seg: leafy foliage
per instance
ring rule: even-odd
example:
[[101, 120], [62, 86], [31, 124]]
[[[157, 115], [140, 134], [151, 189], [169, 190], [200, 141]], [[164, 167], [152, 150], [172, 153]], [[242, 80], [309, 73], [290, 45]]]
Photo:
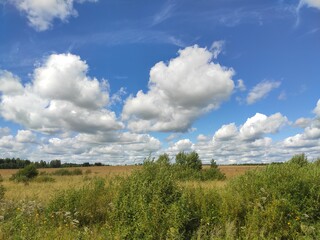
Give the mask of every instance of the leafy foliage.
[[198, 153], [197, 153], [194, 151], [190, 153], [179, 152], [176, 156], [176, 164], [184, 168], [195, 169], [193, 170], [198, 170], [198, 171], [202, 169], [202, 163], [199, 157]]
[[42, 206], [34, 201], [24, 202], [3, 200], [3, 189], [0, 185], [0, 232], [0, 238], [9, 239], [187, 239], [320, 239], [320, 169], [317, 164], [298, 164], [303, 157], [297, 162], [293, 161], [287, 164], [272, 164], [254, 171], [250, 171], [223, 184], [223, 188], [213, 187], [207, 188], [186, 186], [182, 182], [181, 174], [185, 174], [185, 178], [201, 180], [206, 178], [206, 174], [210, 175], [207, 179], [212, 179], [211, 174], [217, 174], [218, 168], [215, 161], [211, 162], [210, 168], [197, 170], [181, 163], [187, 163], [186, 159], [180, 153], [180, 164], [171, 164], [168, 155], [164, 154], [155, 161], [149, 158], [139, 170], [135, 171], [129, 176], [113, 178], [106, 183], [105, 179], [95, 178], [80, 188], [72, 188], [56, 193], [46, 206]]
[[20, 169], [15, 175], [14, 173], [10, 179], [11, 180], [13, 180], [17, 182], [27, 182], [36, 177], [39, 173], [35, 165], [34, 164], [30, 164], [28, 165], [22, 169]]
[[308, 160], [305, 154], [303, 153], [301, 154], [295, 155], [287, 162], [290, 164], [296, 164], [302, 167], [303, 166], [309, 165], [308, 164]]

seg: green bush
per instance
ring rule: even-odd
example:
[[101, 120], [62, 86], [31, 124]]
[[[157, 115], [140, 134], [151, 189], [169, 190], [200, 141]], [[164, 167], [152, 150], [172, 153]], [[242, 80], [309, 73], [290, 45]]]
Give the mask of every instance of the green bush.
[[303, 166], [309, 165], [308, 164], [308, 160], [305, 154], [303, 153], [301, 154], [295, 155], [287, 162], [290, 164], [296, 164], [302, 167]]
[[258, 238], [265, 239], [297, 239], [304, 236], [304, 229], [315, 227], [314, 223], [319, 222], [320, 218], [320, 169], [316, 169], [311, 165], [307, 165], [303, 167], [297, 164], [285, 164], [281, 165], [270, 165], [265, 170], [255, 171], [251, 171], [231, 181], [227, 186], [222, 196], [223, 200], [222, 205], [222, 215], [225, 223], [234, 221], [236, 234], [237, 238], [246, 239], [254, 239]]
[[194, 151], [190, 153], [179, 152], [176, 156], [176, 164], [182, 166], [182, 167], [191, 169], [198, 170], [198, 171], [202, 169], [202, 163], [200, 159], [198, 154]]
[[220, 171], [220, 169], [216, 168], [210, 168], [205, 170], [204, 169], [201, 173], [201, 176], [199, 180], [203, 181], [214, 180], [224, 180], [226, 178], [225, 174]]
[[106, 188], [104, 179], [100, 178], [96, 178], [85, 186], [79, 189], [70, 189], [57, 193], [53, 199], [52, 199], [47, 208], [48, 214], [58, 225], [67, 222], [70, 224], [74, 223], [80, 226], [96, 224], [96, 223], [101, 224], [105, 223], [110, 211], [112, 206], [111, 201], [114, 195], [111, 187]]
[[189, 204], [188, 198], [178, 186], [172, 173], [166, 164], [159, 164], [149, 161], [144, 163], [142, 170], [134, 172], [128, 178], [124, 178], [120, 183], [118, 193], [114, 203], [114, 210], [112, 220], [112, 224], [110, 228], [114, 233], [113, 238], [120, 239], [185, 239], [194, 232], [199, 223], [194, 224], [194, 221], [199, 219], [192, 216], [192, 205]]
[[18, 182], [27, 182], [36, 177], [39, 173], [34, 164], [30, 164], [28, 165], [22, 169], [21, 169], [16, 173], [11, 176], [10, 180], [12, 180]]
[[320, 166], [320, 157], [318, 157], [314, 162], [315, 167], [316, 166]]

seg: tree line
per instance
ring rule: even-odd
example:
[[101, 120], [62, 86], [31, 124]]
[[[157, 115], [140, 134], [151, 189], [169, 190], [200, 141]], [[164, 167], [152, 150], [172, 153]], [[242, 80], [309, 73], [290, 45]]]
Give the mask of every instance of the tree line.
[[18, 158], [7, 158], [1, 159], [0, 157], [0, 169], [18, 169], [23, 168], [31, 164], [33, 164], [38, 168], [53, 168], [74, 167], [78, 167], [85, 166], [83, 167], [90, 166], [105, 166], [101, 162], [97, 162], [93, 164], [91, 164], [87, 162], [81, 164], [71, 163], [63, 163], [59, 160], [56, 159], [49, 162], [44, 161], [44, 160], [33, 162], [29, 160], [25, 160]]

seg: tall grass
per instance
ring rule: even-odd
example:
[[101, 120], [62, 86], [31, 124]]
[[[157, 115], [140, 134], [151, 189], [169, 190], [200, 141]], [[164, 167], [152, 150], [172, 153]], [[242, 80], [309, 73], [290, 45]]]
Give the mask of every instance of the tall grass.
[[[5, 198], [0, 201], [0, 238], [7, 239], [320, 239], [320, 168], [318, 163], [301, 163], [301, 160], [277, 165], [270, 165], [262, 169], [251, 171], [225, 182], [222, 186], [209, 188], [198, 180], [192, 180], [193, 186], [190, 182], [184, 183], [177, 175], [167, 161], [156, 162], [148, 161], [141, 168], [128, 176], [116, 177], [108, 180], [94, 177], [84, 181], [84, 177], [72, 176], [83, 180], [83, 186], [76, 188], [65, 189], [56, 193], [48, 202], [40, 203], [36, 201], [10, 201]], [[58, 182], [60, 177], [55, 176]]]

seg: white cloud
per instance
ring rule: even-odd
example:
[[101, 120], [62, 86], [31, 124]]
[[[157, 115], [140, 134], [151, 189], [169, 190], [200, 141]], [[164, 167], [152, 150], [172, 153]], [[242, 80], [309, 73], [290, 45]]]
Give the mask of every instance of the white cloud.
[[80, 162], [87, 161], [92, 162], [97, 161], [112, 164], [127, 164], [140, 163], [148, 156], [157, 152], [161, 148], [161, 144], [159, 140], [147, 134], [138, 134], [126, 132], [124, 133], [110, 133], [107, 137], [105, 133], [89, 134], [79, 134], [73, 137], [61, 138], [54, 137], [49, 139], [39, 147], [38, 151], [42, 156], [49, 155], [69, 162], [71, 161]]
[[191, 139], [181, 139], [175, 143], [165, 151], [170, 155], [174, 155], [178, 153], [179, 152], [183, 152], [181, 151], [187, 152], [193, 150], [193, 143], [189, 140]]
[[146, 93], [139, 91], [135, 97], [131, 96], [126, 101], [123, 109], [122, 116], [124, 120], [128, 120], [128, 127], [134, 131], [187, 131], [191, 126], [194, 120], [202, 114], [218, 108], [222, 102], [228, 99], [233, 92], [234, 84], [231, 78], [234, 74], [233, 69], [224, 67], [217, 63], [212, 63], [213, 54], [205, 48], [201, 48], [196, 45], [179, 51], [179, 56], [174, 59], [171, 59], [169, 63], [159, 62], [150, 70], [149, 91]]
[[300, 118], [296, 120], [294, 124], [294, 125], [298, 127], [305, 128], [310, 125], [310, 124], [312, 121], [312, 119], [306, 118]]
[[225, 41], [221, 40], [219, 41], [214, 41], [211, 46], [210, 49], [211, 53], [212, 51], [213, 57], [214, 59], [218, 59], [217, 58], [222, 51], [224, 47], [225, 43]]
[[208, 136], [202, 135], [204, 134], [199, 134], [197, 137], [197, 141], [201, 142], [206, 141], [209, 139]]
[[277, 88], [280, 86], [281, 82], [273, 81], [263, 81], [256, 85], [249, 93], [246, 100], [247, 104], [252, 104], [263, 98], [267, 96], [269, 92], [276, 88]]
[[319, 118], [320, 116], [320, 98], [317, 103], [317, 105], [313, 111]]
[[209, 163], [212, 158], [221, 164], [246, 163], [256, 163], [278, 161], [283, 161], [294, 154], [291, 149], [285, 148], [282, 143], [276, 142], [274, 144], [271, 138], [264, 135], [269, 134], [275, 134], [282, 126], [288, 122], [287, 118], [278, 113], [268, 116], [258, 113], [246, 121], [243, 125], [237, 126], [233, 123], [224, 125], [216, 131], [212, 139], [206, 138], [202, 136], [198, 138], [196, 143], [192, 143], [189, 139], [183, 139], [177, 142], [164, 151], [167, 152], [173, 157], [179, 150], [184, 149], [188, 151], [194, 150], [198, 152], [204, 163]]
[[0, 92], [2, 92], [4, 94], [12, 94], [10, 95], [18, 94], [22, 92], [23, 92], [23, 87], [20, 82], [20, 79], [16, 76], [14, 75], [10, 72], [4, 70], [0, 70]]
[[220, 129], [215, 132], [214, 137], [215, 139], [223, 141], [226, 141], [231, 139], [238, 135], [238, 130], [234, 122], [230, 124], [226, 125], [223, 125]]
[[72, 16], [75, 17], [77, 16], [77, 12], [74, 8], [74, 3], [76, 2], [80, 3], [87, 2], [95, 2], [98, 0], [9, 0], [18, 10], [26, 14], [30, 25], [38, 31], [43, 31], [48, 29], [52, 26], [52, 22], [56, 19], [60, 19], [62, 21], [67, 21], [68, 18]]
[[240, 80], [237, 80], [237, 84], [236, 89], [238, 89], [243, 92], [244, 91], [246, 91], [246, 87], [243, 80], [242, 79], [238, 79]]
[[79, 56], [68, 54], [51, 54], [43, 65], [35, 69], [33, 76], [33, 88], [35, 93], [44, 98], [66, 101], [70, 101], [79, 107], [94, 109], [100, 108], [106, 105], [109, 99], [109, 86], [107, 81], [103, 79], [100, 83], [96, 78], [92, 79], [86, 75], [88, 70], [88, 66], [85, 61], [82, 61]]
[[312, 7], [320, 9], [320, 0], [300, 0], [300, 2], [299, 6], [307, 5], [308, 7]]
[[63, 131], [90, 132], [107, 131], [123, 128], [123, 124], [117, 121], [115, 113], [106, 109], [109, 97], [109, 88], [106, 80], [99, 81], [96, 79], [87, 76], [88, 65], [77, 56], [70, 54], [53, 54], [47, 58], [43, 64], [34, 70], [32, 82], [27, 84], [19, 94], [6, 91], [1, 97], [0, 112], [5, 119], [16, 122], [30, 129], [49, 133]]
[[26, 143], [32, 143], [36, 142], [36, 138], [35, 134], [34, 134], [29, 130], [19, 130], [16, 136], [16, 138], [17, 142]]
[[287, 99], [287, 95], [285, 91], [283, 91], [279, 94], [278, 99], [281, 100], [286, 100]]
[[248, 118], [246, 122], [242, 125], [239, 131], [240, 132], [240, 136], [242, 139], [249, 140], [260, 138], [261, 136], [265, 134], [274, 133], [278, 132], [281, 127], [288, 123], [288, 119], [279, 113], [274, 114], [268, 117], [264, 114], [256, 113], [254, 117]]

